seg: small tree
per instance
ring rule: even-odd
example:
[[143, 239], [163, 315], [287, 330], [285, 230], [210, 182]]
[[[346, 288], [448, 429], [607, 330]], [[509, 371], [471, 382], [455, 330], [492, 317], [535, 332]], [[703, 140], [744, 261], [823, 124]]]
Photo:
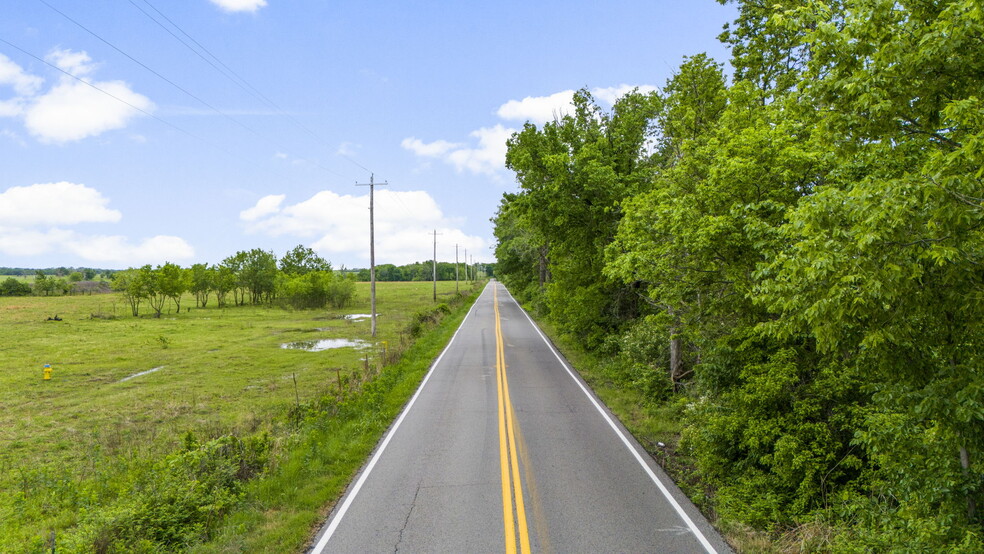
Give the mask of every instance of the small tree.
[[138, 269], [129, 268], [129, 269], [114, 273], [112, 280], [112, 286], [113, 290], [120, 292], [131, 308], [131, 312], [134, 317], [139, 316], [139, 307], [142, 299], [147, 298], [149, 294], [149, 284], [147, 281], [147, 275]]
[[173, 300], [177, 312], [180, 313], [180, 301], [182, 294], [188, 290], [190, 280], [190, 276], [188, 271], [173, 263], [167, 262], [162, 266], [158, 266], [156, 272], [157, 285], [162, 294], [167, 298]]
[[292, 275], [304, 274], [315, 271], [331, 271], [331, 263], [321, 257], [312, 249], [298, 244], [297, 246], [285, 254], [279, 263], [280, 268], [285, 274]]
[[213, 268], [214, 289], [216, 293], [217, 301], [218, 306], [222, 307], [226, 305], [226, 297], [228, 292], [236, 290], [237, 284], [237, 277], [233, 269], [224, 263]]
[[42, 271], [38, 270], [35, 275], [34, 286], [35, 294], [39, 295], [43, 294], [47, 296], [53, 291], [55, 286], [54, 279], [50, 278]]
[[214, 289], [215, 285], [216, 272], [214, 268], [210, 267], [206, 264], [193, 264], [190, 270], [190, 291], [195, 295], [197, 307], [206, 307], [210, 292]]
[[154, 317], [159, 318], [161, 317], [163, 306], [168, 298], [164, 291], [159, 277], [160, 271], [160, 265], [156, 271], [149, 263], [139, 269], [140, 278], [146, 283], [147, 297], [148, 301], [155, 312]]

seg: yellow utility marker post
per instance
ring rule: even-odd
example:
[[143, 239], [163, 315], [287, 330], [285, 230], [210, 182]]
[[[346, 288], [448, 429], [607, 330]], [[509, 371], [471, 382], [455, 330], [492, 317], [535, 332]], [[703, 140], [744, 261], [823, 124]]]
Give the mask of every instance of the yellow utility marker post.
[[52, 369], [50, 364], [45, 364], [43, 367], [43, 380], [49, 380], [51, 379]]

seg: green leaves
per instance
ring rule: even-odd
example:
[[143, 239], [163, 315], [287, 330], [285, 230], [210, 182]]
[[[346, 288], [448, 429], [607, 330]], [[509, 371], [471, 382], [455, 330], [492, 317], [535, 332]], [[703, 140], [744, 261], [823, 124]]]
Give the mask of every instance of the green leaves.
[[575, 113], [539, 129], [529, 124], [509, 142], [508, 164], [517, 174], [523, 192], [505, 199], [497, 221], [506, 278], [545, 288], [546, 306], [565, 329], [642, 367], [663, 368], [677, 389], [694, 399], [686, 439], [702, 476], [718, 490], [717, 508], [727, 517], [765, 528], [819, 516], [858, 526], [862, 549], [889, 550], [913, 540], [914, 549], [981, 548], [981, 518], [975, 509], [984, 499], [984, 263], [984, 7], [979, 0], [779, 0], [763, 3], [737, 0], [738, 18], [722, 35], [733, 51], [734, 82], [727, 87], [720, 66], [701, 54], [687, 59], [659, 96], [628, 98], [610, 114], [601, 113], [584, 92], [578, 94]]

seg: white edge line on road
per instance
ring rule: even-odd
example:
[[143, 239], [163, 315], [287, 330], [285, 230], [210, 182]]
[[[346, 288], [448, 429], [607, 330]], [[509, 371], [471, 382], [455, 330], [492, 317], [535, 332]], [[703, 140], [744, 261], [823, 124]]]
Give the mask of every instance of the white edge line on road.
[[458, 335], [458, 333], [471, 314], [478, 302], [477, 298], [442, 352], [433, 363], [415, 393], [399, 416], [353, 487], [348, 493], [342, 505], [335, 514], [322, 537], [310, 552], [314, 554], [321, 554], [349, 508], [392, 438], [398, 429], [436, 368]]
[[595, 398], [576, 376], [572, 370], [552, 344], [545, 336], [529, 315], [515, 300], [510, 293], [506, 290], [510, 297], [517, 305], [540, 337], [550, 349], [567, 372], [619, 437], [658, 488], [708, 552], [718, 554], [714, 548], [655, 473], [652, 470], [626, 436], [619, 428]]

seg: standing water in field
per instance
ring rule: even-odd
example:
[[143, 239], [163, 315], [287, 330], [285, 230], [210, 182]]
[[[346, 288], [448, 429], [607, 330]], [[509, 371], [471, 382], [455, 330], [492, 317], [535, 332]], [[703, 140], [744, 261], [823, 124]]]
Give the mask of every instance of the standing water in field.
[[126, 377], [120, 380], [119, 382], [123, 382], [151, 373], [155, 372], [163, 368], [165, 366], [160, 366], [151, 369], [133, 374]]
[[[372, 314], [348, 314], [344, 316], [344, 320], [355, 321], [359, 321], [370, 318]], [[379, 315], [377, 312], [377, 318]]]
[[312, 352], [317, 352], [332, 349], [349, 347], [363, 349], [371, 346], [368, 342], [360, 340], [342, 339], [322, 339], [316, 340], [300, 341], [288, 343], [284, 343], [279, 346], [283, 349], [294, 349]]

